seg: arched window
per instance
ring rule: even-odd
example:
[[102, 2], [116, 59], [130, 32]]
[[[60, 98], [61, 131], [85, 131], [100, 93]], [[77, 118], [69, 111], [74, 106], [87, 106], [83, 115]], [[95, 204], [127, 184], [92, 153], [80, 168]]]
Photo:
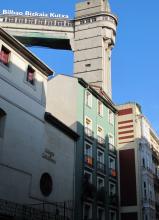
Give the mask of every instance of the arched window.
[[2, 138], [4, 134], [4, 128], [5, 120], [6, 112], [2, 109], [0, 107], [0, 138]]

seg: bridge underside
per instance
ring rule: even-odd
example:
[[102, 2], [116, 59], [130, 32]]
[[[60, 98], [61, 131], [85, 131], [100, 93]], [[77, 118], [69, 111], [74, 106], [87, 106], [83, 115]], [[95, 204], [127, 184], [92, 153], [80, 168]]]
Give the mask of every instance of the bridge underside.
[[34, 37], [17, 36], [13, 36], [23, 44], [26, 46], [39, 46], [51, 48], [56, 49], [67, 50], [71, 50], [70, 40], [68, 39], [62, 39], [50, 38]]

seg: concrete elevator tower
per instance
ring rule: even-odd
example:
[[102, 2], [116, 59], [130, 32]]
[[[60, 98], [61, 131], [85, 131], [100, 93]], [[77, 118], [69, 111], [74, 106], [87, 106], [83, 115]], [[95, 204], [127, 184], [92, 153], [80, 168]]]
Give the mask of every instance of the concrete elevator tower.
[[111, 99], [112, 94], [111, 87], [111, 53], [113, 46], [114, 48], [115, 41], [117, 22], [117, 17], [111, 13], [111, 11], [108, 0], [86, 0], [76, 4], [75, 24], [74, 55], [74, 72], [75, 76], [80, 77], [87, 81], [89, 83], [96, 88], [102, 88]]

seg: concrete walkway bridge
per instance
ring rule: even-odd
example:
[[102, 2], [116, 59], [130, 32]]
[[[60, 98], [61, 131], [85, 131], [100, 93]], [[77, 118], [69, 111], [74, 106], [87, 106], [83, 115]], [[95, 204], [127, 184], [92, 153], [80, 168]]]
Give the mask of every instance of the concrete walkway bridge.
[[74, 38], [74, 21], [66, 18], [57, 18], [35, 17], [28, 16], [8, 15], [0, 15], [0, 26], [3, 28], [13, 36], [17, 38], [19, 41], [27, 46], [42, 46], [56, 49], [60, 49], [71, 50], [71, 43], [70, 43]]

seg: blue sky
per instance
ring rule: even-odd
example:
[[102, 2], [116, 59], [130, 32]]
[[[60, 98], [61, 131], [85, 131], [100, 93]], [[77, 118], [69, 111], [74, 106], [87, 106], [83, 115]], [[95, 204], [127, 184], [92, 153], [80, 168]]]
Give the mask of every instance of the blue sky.
[[[148, 1], [140, 0], [129, 0], [125, 1], [109, 0], [113, 11], [119, 18], [119, 23], [117, 32], [117, 36], [115, 48], [113, 49], [112, 64], [113, 101], [118, 104], [130, 101], [135, 101], [141, 104], [144, 113], [159, 134], [159, 58], [158, 54], [159, 48], [159, 28], [158, 24], [159, 18], [158, 7], [159, 9], [159, 1], [157, 0]], [[43, 12], [55, 12], [69, 15], [72, 19], [74, 16], [74, 8], [75, 4], [78, 0], [32, 0], [4, 0], [6, 1], [1, 1], [0, 10], [5, 9], [11, 9], [19, 11], [29, 10]], [[72, 52], [64, 51], [59, 51], [42, 48], [30, 48], [35, 53], [57, 73], [72, 74], [73, 70], [73, 56]]]

